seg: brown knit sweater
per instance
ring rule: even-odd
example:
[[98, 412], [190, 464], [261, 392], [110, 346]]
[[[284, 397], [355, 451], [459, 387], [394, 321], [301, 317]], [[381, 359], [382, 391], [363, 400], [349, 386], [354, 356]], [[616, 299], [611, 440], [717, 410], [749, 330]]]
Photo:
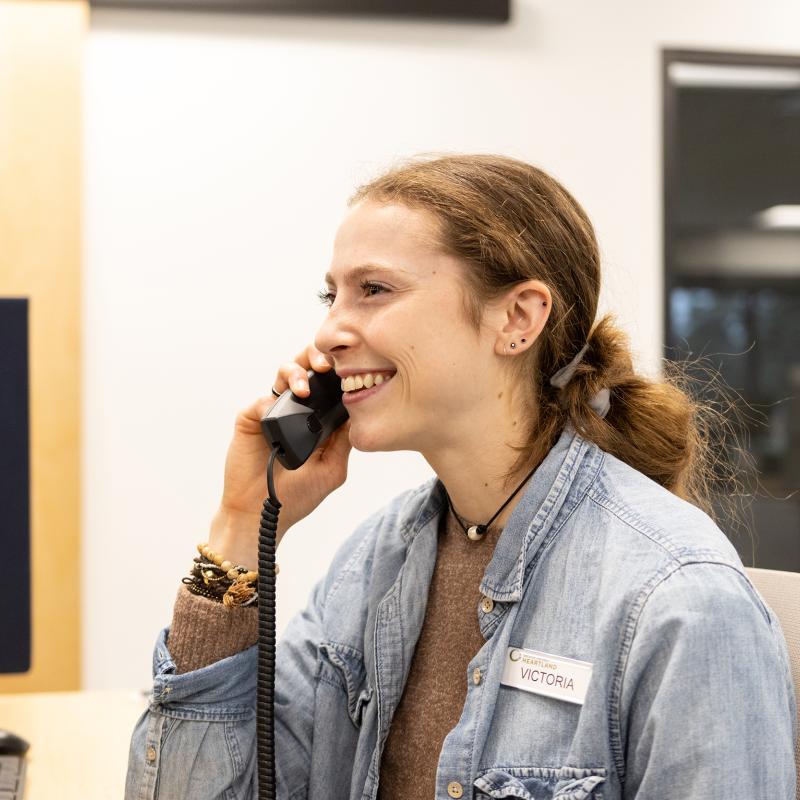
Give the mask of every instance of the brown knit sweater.
[[[379, 800], [435, 796], [436, 771], [442, 743], [460, 717], [467, 691], [466, 666], [485, 642], [478, 625], [479, 585], [500, 534], [500, 529], [490, 528], [482, 541], [469, 541], [452, 514], [443, 515], [438, 534], [437, 558], [430, 587], [423, 626], [417, 643], [405, 689], [394, 715], [381, 760]], [[168, 644], [179, 673], [199, 668], [251, 646], [257, 639], [257, 608], [227, 609], [219, 603], [193, 595], [181, 584], [174, 609]], [[445, 661], [451, 668], [446, 671], [437, 668]], [[462, 675], [460, 680], [452, 680], [451, 675]]]
[[181, 583], [173, 610], [173, 615], [167, 643], [179, 674], [203, 667], [248, 648], [257, 642], [258, 615], [257, 607], [227, 608], [222, 603], [190, 593], [185, 585]]

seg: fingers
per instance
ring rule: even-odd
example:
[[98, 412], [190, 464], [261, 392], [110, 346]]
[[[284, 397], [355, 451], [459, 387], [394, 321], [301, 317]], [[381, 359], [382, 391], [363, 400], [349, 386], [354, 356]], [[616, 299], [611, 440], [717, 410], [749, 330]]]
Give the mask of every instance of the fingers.
[[310, 368], [317, 372], [326, 372], [331, 369], [332, 369], [333, 365], [327, 356], [312, 345], [309, 345], [305, 352], [306, 358], [310, 366]]
[[317, 372], [325, 372], [331, 369], [332, 365], [326, 356], [313, 345], [309, 345], [295, 357], [294, 361], [284, 362], [279, 368], [274, 387], [276, 391], [283, 392], [288, 388], [298, 396], [307, 396], [309, 392], [307, 376], [307, 370], [312, 369]]
[[236, 424], [239, 425], [244, 422], [248, 429], [253, 428], [247, 432], [260, 432], [260, 421], [266, 414], [275, 402], [276, 398], [271, 394], [259, 398], [252, 404], [240, 410], [236, 418]]
[[279, 368], [277, 377], [274, 386], [277, 391], [282, 392], [288, 388], [298, 396], [304, 396], [308, 394], [309, 390], [307, 376], [307, 367], [295, 361], [283, 363]]

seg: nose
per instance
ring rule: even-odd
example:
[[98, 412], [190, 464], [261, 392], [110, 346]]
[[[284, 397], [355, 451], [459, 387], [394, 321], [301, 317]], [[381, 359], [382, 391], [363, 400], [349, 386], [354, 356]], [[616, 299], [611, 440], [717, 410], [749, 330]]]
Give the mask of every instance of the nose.
[[317, 332], [314, 341], [315, 347], [329, 357], [334, 357], [346, 351], [347, 348], [354, 346], [358, 339], [357, 334], [352, 323], [344, 312], [332, 307]]

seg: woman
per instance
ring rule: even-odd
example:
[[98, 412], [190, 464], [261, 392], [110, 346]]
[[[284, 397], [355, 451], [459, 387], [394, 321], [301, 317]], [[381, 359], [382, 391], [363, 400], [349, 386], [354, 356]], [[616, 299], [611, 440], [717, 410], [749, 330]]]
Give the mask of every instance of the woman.
[[[600, 279], [598, 250], [591, 224], [577, 202], [555, 180], [530, 165], [503, 156], [469, 155], [411, 161], [359, 189], [337, 234], [324, 300], [331, 308], [312, 345], [280, 368], [272, 391], [307, 395], [306, 369], [335, 370], [342, 379], [350, 419], [301, 469], [275, 473], [281, 503], [279, 538], [345, 481], [349, 450], [417, 450], [436, 474], [365, 520], [341, 547], [303, 612], [290, 621], [277, 649], [275, 718], [278, 796], [282, 798], [636, 798], [793, 797], [795, 704], [786, 650], [777, 620], [752, 586], [732, 545], [705, 513], [707, 444], [699, 429], [702, 410], [674, 386], [636, 376], [623, 338], [607, 317], [595, 325]], [[241, 598], [221, 604], [197, 576], [179, 591], [173, 621], [155, 645], [153, 701], [133, 732], [126, 797], [255, 798], [255, 609]], [[269, 395], [240, 413], [227, 457], [223, 497], [203, 557], [222, 579], [234, 565], [253, 566], [268, 454], [258, 422], [275, 398]]]

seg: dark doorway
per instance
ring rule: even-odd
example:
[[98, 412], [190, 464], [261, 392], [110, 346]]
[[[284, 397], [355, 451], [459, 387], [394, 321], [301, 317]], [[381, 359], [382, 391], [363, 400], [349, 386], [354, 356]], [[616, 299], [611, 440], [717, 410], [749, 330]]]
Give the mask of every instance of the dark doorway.
[[753, 410], [748, 410], [744, 444], [752, 456], [760, 488], [742, 518], [749, 530], [734, 527], [727, 531], [745, 565], [771, 569], [800, 571], [800, 57], [768, 56], [669, 50], [663, 53], [664, 117], [664, 152], [665, 331], [666, 356], [674, 360], [703, 356]]

